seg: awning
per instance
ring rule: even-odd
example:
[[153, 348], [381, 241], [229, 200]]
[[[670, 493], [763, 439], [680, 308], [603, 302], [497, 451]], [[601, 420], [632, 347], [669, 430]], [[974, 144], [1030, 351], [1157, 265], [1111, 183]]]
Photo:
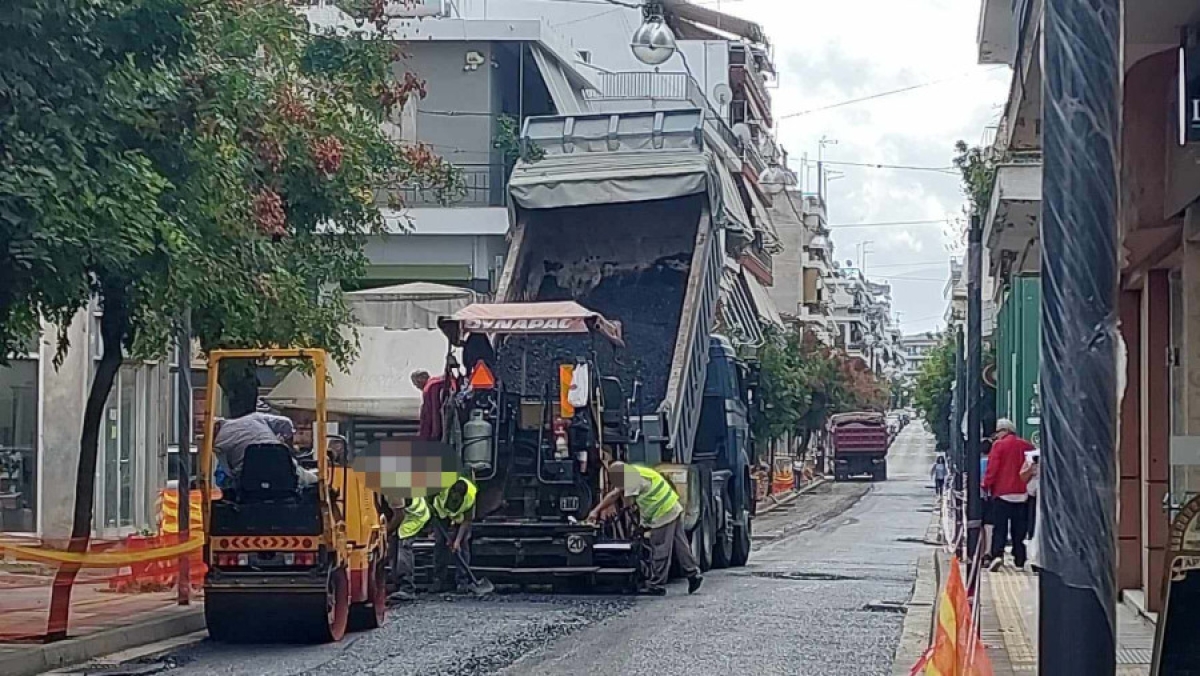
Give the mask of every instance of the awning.
[[559, 64], [542, 46], [535, 43], [530, 45], [532, 54], [557, 110], [559, 115], [572, 115], [584, 112], [581, 103], [581, 95], [577, 95], [568, 78]]
[[[446, 338], [440, 331], [427, 329], [394, 331], [376, 327], [358, 328], [360, 354], [347, 373], [336, 367], [329, 368], [330, 379], [326, 391], [326, 406], [329, 413], [350, 416], [408, 420], [419, 420], [422, 393], [411, 383], [411, 372], [422, 369], [436, 375], [444, 371], [448, 346]], [[276, 409], [315, 410], [314, 385], [311, 377], [298, 371], [292, 371], [264, 399]]]
[[516, 164], [510, 183], [510, 194], [519, 206], [529, 209], [541, 209], [669, 199], [706, 192], [712, 165], [707, 156], [694, 150], [678, 151], [665, 150], [646, 152], [587, 153], [550, 156], [536, 162]]
[[721, 283], [721, 311], [723, 323], [732, 334], [730, 338], [736, 343], [748, 345], [761, 345], [764, 338], [757, 315], [739, 270], [724, 267]]
[[721, 212], [724, 216], [718, 223], [729, 230], [741, 233], [743, 237], [749, 238], [752, 230], [750, 218], [741, 199], [741, 194], [733, 177], [724, 162], [717, 161], [713, 163], [720, 179], [721, 189]]
[[442, 331], [454, 342], [459, 342], [472, 333], [499, 334], [578, 334], [596, 331], [615, 344], [623, 346], [620, 323], [609, 320], [573, 301], [550, 302], [472, 304], [438, 321]]
[[668, 15], [741, 37], [756, 43], [764, 44], [768, 42], [765, 31], [756, 23], [695, 4], [686, 0], [666, 0], [663, 5]]
[[476, 301], [477, 295], [474, 291], [458, 287], [422, 282], [417, 282], [346, 293], [345, 298], [358, 324], [367, 327], [377, 327], [395, 330], [418, 329], [438, 329], [438, 318], [450, 315]]
[[772, 324], [782, 329], [784, 324], [781, 316], [774, 302], [756, 277], [743, 271], [741, 275], [750, 293], [750, 297], [756, 310], [757, 317], [765, 324]]

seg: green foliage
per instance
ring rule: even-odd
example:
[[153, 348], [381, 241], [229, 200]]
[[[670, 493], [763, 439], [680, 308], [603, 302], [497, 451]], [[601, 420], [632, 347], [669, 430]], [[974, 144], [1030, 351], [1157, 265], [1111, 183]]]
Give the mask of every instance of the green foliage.
[[860, 410], [884, 410], [888, 404], [889, 387], [857, 360], [852, 360], [843, 352], [821, 344], [811, 335], [802, 338], [796, 331], [767, 330], [765, 343], [758, 351], [761, 372], [759, 392], [760, 414], [755, 418], [755, 438], [771, 440], [780, 439], [788, 434], [821, 429], [831, 413]]
[[[516, 161], [521, 155], [521, 139], [520, 120], [510, 115], [500, 115], [497, 120], [497, 127], [493, 146], [502, 153], [506, 166]], [[545, 150], [536, 144], [530, 143], [527, 149], [528, 160], [537, 161], [545, 158]]]
[[0, 355], [5, 354], [44, 317], [62, 328], [95, 295], [107, 310], [122, 305], [127, 322], [116, 329], [131, 356], [161, 355], [175, 319], [190, 307], [195, 332], [205, 346], [301, 345], [325, 347], [342, 363], [354, 355], [354, 341], [340, 331], [349, 316], [338, 287], [364, 272], [363, 237], [382, 228], [376, 198], [401, 181], [445, 185], [453, 172], [424, 146], [396, 146], [380, 127], [399, 107], [424, 93], [425, 84], [412, 76], [392, 77], [393, 46], [377, 41], [315, 34], [285, 0], [10, 0], [0, 7], [0, 232]]
[[930, 353], [915, 381], [913, 389], [913, 403], [923, 416], [933, 431], [939, 449], [944, 450], [949, 448], [951, 436], [950, 419], [953, 396], [952, 388], [955, 378], [956, 354], [955, 341], [952, 334], [946, 333], [942, 340]]
[[990, 205], [995, 176], [995, 164], [988, 156], [985, 150], [977, 146], [968, 146], [966, 142], [960, 140], [955, 143], [955, 156], [953, 163], [961, 172], [964, 191], [972, 208], [978, 213], [985, 213]]

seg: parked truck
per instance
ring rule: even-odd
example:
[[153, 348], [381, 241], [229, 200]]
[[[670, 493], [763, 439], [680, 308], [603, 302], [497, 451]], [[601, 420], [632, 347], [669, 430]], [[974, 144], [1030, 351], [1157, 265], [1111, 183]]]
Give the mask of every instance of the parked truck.
[[[620, 343], [547, 333], [495, 336], [494, 364], [501, 391], [522, 401], [555, 403], [564, 366], [584, 364], [603, 382], [604, 413], [628, 428], [626, 434], [605, 450], [611, 457], [655, 467], [673, 482], [685, 505], [685, 527], [703, 568], [744, 565], [749, 557], [754, 500], [749, 427], [756, 370], [737, 356], [730, 341], [714, 333], [723, 262], [723, 200], [740, 198], [723, 192], [720, 162], [705, 146], [701, 110], [529, 118], [522, 132], [523, 156], [513, 171], [510, 188], [514, 218], [508, 254], [495, 296], [498, 304], [576, 303], [620, 326]], [[503, 478], [484, 472], [474, 530], [473, 566], [492, 577], [521, 579], [627, 573], [626, 566], [613, 566], [613, 553], [637, 551], [641, 533], [591, 527], [581, 520], [609, 487], [589, 453], [557, 453], [553, 440], [563, 421], [548, 420], [531, 426], [542, 431], [537, 442], [517, 445], [497, 432], [495, 457], [503, 466]], [[474, 415], [465, 411], [458, 421], [465, 426]]]
[[875, 412], [855, 412], [835, 415], [830, 419], [830, 433], [833, 449], [835, 481], [843, 481], [853, 476], [869, 475], [875, 481], [887, 480], [887, 456], [891, 438], [884, 414]]

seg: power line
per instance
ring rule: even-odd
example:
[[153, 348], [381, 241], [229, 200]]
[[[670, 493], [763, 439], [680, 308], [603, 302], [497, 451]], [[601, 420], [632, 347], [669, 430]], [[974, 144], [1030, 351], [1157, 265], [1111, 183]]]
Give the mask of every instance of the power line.
[[884, 164], [880, 163], [844, 162], [824, 160], [825, 165], [883, 169], [922, 171], [942, 173], [950, 175], [957, 175], [960, 171], [954, 167], [940, 167]]
[[903, 221], [855, 223], [849, 224], [833, 224], [825, 226], [831, 229], [843, 229], [873, 227], [890, 227], [920, 225], [941, 224], [950, 224], [950, 219], [939, 219], [937, 220], [925, 220]]
[[880, 265], [874, 264], [870, 265], [872, 269], [881, 269], [903, 267], [935, 267], [947, 265], [949, 261], [948, 259], [937, 261], [920, 262], [908, 263], [886, 264]]
[[802, 111], [775, 116], [777, 120], [783, 120], [873, 100], [945, 83], [981, 73], [992, 72], [1005, 66], [997, 67], [983, 70], [975, 69], [949, 77], [917, 84], [893, 90], [886, 91], [870, 95]]

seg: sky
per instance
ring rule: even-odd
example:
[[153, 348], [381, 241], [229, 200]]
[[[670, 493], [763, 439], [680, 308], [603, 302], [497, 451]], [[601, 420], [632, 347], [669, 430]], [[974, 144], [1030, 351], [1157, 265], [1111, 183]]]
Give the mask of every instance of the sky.
[[[804, 155], [815, 166], [821, 137], [838, 141], [824, 149], [826, 161], [896, 165], [944, 170], [924, 171], [829, 165], [843, 175], [828, 182], [827, 206], [837, 260], [860, 262], [860, 243], [869, 242], [865, 266], [868, 277], [893, 284], [893, 306], [906, 333], [926, 332], [943, 327], [951, 249], [962, 237], [965, 203], [958, 172], [951, 170], [956, 140], [980, 144], [988, 127], [997, 125], [1009, 88], [1010, 72], [1006, 67], [978, 66], [976, 40], [980, 2], [976, 0], [692, 0], [699, 4], [760, 23], [770, 38], [779, 75], [772, 95], [777, 139], [790, 155], [792, 168], [801, 175]], [[636, 0], [455, 0], [465, 16], [541, 19], [576, 47], [593, 51], [593, 63], [617, 71], [643, 69], [628, 49], [628, 38], [641, 20], [639, 10], [625, 8]], [[794, 116], [789, 115], [932, 82], [939, 83], [850, 105]], [[935, 221], [927, 224], [854, 227], [865, 223]], [[681, 59], [673, 58], [661, 67], [665, 71], [684, 69]], [[808, 190], [816, 192], [816, 166], [809, 170]]]
[[[838, 142], [825, 147], [824, 158], [828, 161], [951, 168], [956, 139], [977, 145], [999, 120], [1008, 91], [1010, 70], [977, 64], [976, 38], [979, 12], [978, 0], [710, 0], [704, 5], [761, 23], [773, 43], [779, 79], [773, 94], [777, 139], [790, 152], [792, 168], [800, 174], [804, 152], [814, 164], [822, 136]], [[837, 260], [859, 260], [859, 244], [869, 242], [865, 268], [868, 277], [892, 283], [894, 305], [905, 333], [932, 331], [944, 325], [944, 287], [949, 275], [949, 254], [958, 234], [946, 223], [869, 227], [838, 227], [866, 223], [955, 219], [961, 223], [965, 201], [957, 173], [829, 166], [845, 176], [829, 181], [827, 201]], [[781, 116], [942, 79], [942, 83], [868, 101], [780, 120]], [[811, 170], [807, 189], [816, 191], [816, 167]]]

